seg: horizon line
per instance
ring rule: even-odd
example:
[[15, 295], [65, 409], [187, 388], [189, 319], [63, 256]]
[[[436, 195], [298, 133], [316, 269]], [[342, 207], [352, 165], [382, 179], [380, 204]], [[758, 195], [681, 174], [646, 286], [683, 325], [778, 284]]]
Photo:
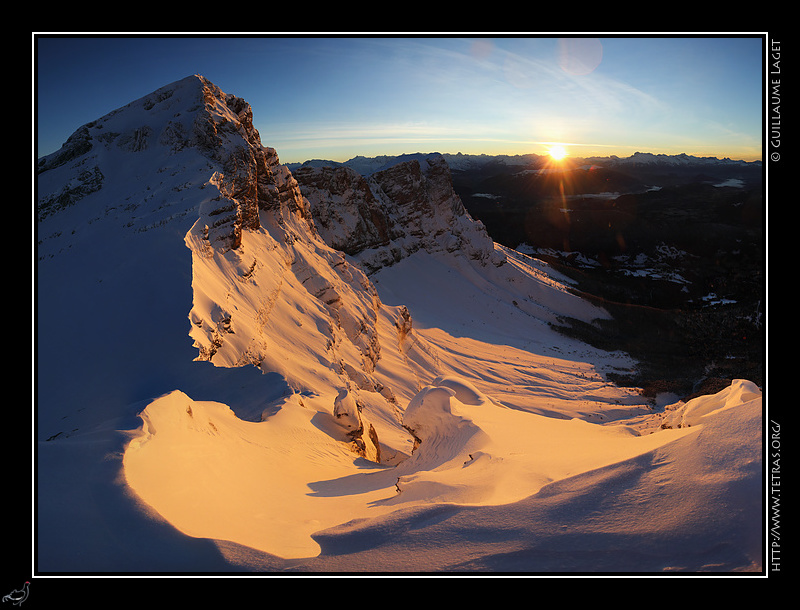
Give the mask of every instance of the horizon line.
[[[345, 163], [359, 157], [363, 158], [396, 157], [407, 155], [428, 154], [437, 154], [455, 156], [460, 155], [464, 156], [507, 157], [523, 157], [527, 156], [548, 157], [548, 152], [499, 152], [489, 153], [485, 152], [477, 153], [459, 151], [455, 152], [442, 151], [433, 149], [429, 150], [418, 150], [395, 153], [357, 154], [349, 156], [335, 155], [331, 157], [321, 156], [306, 157], [301, 160], [280, 161], [283, 165], [303, 163], [309, 161], [329, 161], [337, 163]], [[700, 159], [714, 159], [748, 163], [763, 162], [763, 155], [743, 156], [743, 157], [728, 155], [721, 156], [717, 155], [682, 152], [674, 153], [652, 152], [645, 149], [638, 149], [632, 153], [626, 154], [611, 153], [607, 154], [597, 153], [581, 155], [569, 153], [564, 159], [608, 159], [612, 158], [627, 159], [637, 154], [645, 154], [663, 157], [674, 157], [685, 156]], [[269, 148], [274, 148], [280, 157], [282, 156], [279, 148], [272, 146]], [[564, 144], [555, 142], [548, 142], [542, 144]]]

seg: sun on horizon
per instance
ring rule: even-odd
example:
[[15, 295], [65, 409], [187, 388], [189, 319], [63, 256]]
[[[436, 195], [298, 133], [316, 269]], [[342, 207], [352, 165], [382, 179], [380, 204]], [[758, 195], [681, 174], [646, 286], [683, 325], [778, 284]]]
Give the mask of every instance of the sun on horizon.
[[564, 159], [568, 154], [566, 150], [563, 146], [559, 145], [554, 145], [549, 148], [548, 153], [552, 159], [556, 161], [560, 161]]

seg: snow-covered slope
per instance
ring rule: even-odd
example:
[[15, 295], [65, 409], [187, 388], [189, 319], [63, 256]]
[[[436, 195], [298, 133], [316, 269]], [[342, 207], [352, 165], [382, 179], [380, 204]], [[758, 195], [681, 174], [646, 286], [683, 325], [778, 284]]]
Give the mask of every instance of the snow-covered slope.
[[[558, 334], [551, 326], [565, 316], [588, 321], [608, 315], [567, 291], [566, 282], [543, 263], [494, 244], [454, 197], [440, 156], [409, 159], [368, 175], [320, 173], [308, 198], [275, 151], [261, 145], [248, 104], [197, 75], [173, 83], [76, 131], [63, 149], [39, 161], [37, 221], [37, 569], [43, 572], [299, 570], [323, 571], [552, 570], [754, 570], [760, 566], [760, 390], [743, 379], [718, 395], [657, 413], [635, 392], [606, 381], [605, 371], [635, 366], [625, 354], [601, 352]], [[631, 548], [648, 560], [631, 564]]]

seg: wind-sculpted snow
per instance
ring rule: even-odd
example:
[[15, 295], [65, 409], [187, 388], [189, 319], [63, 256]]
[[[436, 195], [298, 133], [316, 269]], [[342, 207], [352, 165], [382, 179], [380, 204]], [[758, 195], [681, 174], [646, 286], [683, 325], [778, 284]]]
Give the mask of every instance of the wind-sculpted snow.
[[712, 396], [703, 396], [695, 398], [688, 403], [679, 402], [668, 406], [661, 418], [661, 428], [681, 428], [699, 425], [705, 416], [719, 410], [760, 399], [761, 391], [755, 384], [746, 380], [735, 380], [732, 384], [725, 389]]
[[[333, 571], [504, 573], [542, 574], [571, 573], [619, 575], [673, 573], [711, 574], [760, 571], [762, 551], [759, 521], [763, 491], [761, 472], [761, 398], [705, 415], [692, 432], [639, 455], [547, 483], [537, 492], [515, 502], [494, 505], [426, 504], [367, 520], [353, 520], [317, 533], [314, 537], [323, 550], [319, 556], [294, 565], [294, 570]], [[551, 446], [559, 453], [575, 452], [585, 438], [564, 435], [554, 438]], [[709, 395], [710, 400], [719, 404], [725, 399]]]
[[[260, 423], [241, 422], [223, 405], [195, 401], [178, 391], [152, 402], [142, 415], [146, 425], [125, 452], [125, 477], [138, 494], [176, 527], [190, 535], [228, 540], [283, 557], [312, 557], [319, 552], [313, 533], [347, 522], [367, 523], [385, 518], [394, 510], [453, 503], [463, 506], [513, 505], [556, 493], [555, 481], [569, 482], [615, 464], [639, 468], [643, 459], [662, 463], [678, 440], [684, 452], [692, 447], [685, 442], [704, 428], [701, 421], [695, 426], [641, 436], [627, 426], [602, 426], [580, 421], [549, 418], [498, 406], [467, 382], [449, 376], [422, 389], [408, 404], [402, 423], [413, 430], [418, 443], [409, 457], [392, 468], [354, 463], [340, 448], [342, 440], [331, 433], [342, 424], [319, 422], [322, 397], [293, 397], [270, 419]], [[740, 474], [726, 479], [724, 463], [716, 462], [718, 485], [757, 474], [758, 452], [739, 455]], [[740, 401], [729, 400], [729, 391], [705, 400], [734, 410], [753, 405], [757, 394], [739, 395]], [[700, 502], [689, 472], [678, 487]], [[680, 515], [672, 505], [661, 517], [672, 529]], [[668, 475], [681, 481], [680, 470]], [[719, 408], [708, 412], [719, 420]], [[612, 526], [614, 519], [611, 515], [605, 525]], [[752, 434], [743, 427], [739, 434]], [[557, 513], [547, 519], [558, 521]], [[656, 522], [650, 529], [660, 531]]]

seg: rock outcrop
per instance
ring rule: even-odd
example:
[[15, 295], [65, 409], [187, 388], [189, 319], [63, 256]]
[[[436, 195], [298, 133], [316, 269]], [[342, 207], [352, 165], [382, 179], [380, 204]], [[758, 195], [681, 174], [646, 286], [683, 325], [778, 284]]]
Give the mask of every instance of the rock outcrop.
[[290, 171], [280, 163], [276, 152], [273, 148], [262, 146], [259, 133], [253, 125], [251, 106], [241, 98], [223, 92], [212, 83], [201, 77], [203, 104], [193, 124], [194, 143], [210, 157], [222, 165], [223, 171], [216, 174], [212, 180], [220, 193], [213, 204], [202, 211], [207, 218], [207, 236], [210, 241], [224, 248], [236, 249], [241, 246], [241, 230], [254, 230], [260, 227], [259, 210], [273, 214], [278, 222], [284, 220], [284, 214], [298, 214], [308, 222], [309, 230], [314, 231], [310, 211]]
[[321, 234], [327, 242], [356, 258], [368, 274], [395, 263], [421, 249], [431, 252], [443, 251], [461, 254], [484, 264], [502, 265], [505, 258], [494, 246], [483, 225], [471, 217], [453, 188], [449, 167], [442, 155], [435, 153], [419, 159], [402, 160], [365, 176], [346, 166], [302, 166], [293, 171], [302, 192], [310, 204], [311, 214]]
[[366, 459], [379, 463], [381, 462], [381, 448], [377, 433], [372, 423], [368, 422], [363, 414], [363, 406], [353, 394], [347, 390], [341, 390], [335, 399], [333, 413], [336, 423], [344, 430], [347, 440], [352, 443], [355, 452]]
[[[259, 133], [254, 126], [251, 105], [241, 98], [225, 92], [202, 76], [194, 75], [163, 87], [150, 94], [77, 129], [57, 152], [39, 159], [37, 168], [42, 192], [37, 208], [39, 220], [75, 204], [104, 186], [103, 162], [115, 151], [161, 159], [160, 167], [154, 169], [157, 173], [168, 167], [167, 158], [190, 149], [200, 153], [212, 168], [219, 168], [210, 181], [219, 191], [219, 195], [206, 202], [199, 211], [205, 218], [208, 240], [217, 247], [234, 250], [240, 246], [242, 230], [254, 230], [260, 226], [259, 210], [270, 212], [280, 221], [287, 214], [297, 213], [306, 220], [312, 232], [313, 224], [308, 206], [288, 168], [280, 164], [275, 150], [261, 145]], [[53, 178], [60, 188], [51, 190], [41, 175], [65, 168], [66, 178]], [[135, 167], [142, 162], [134, 157], [126, 164]]]
[[402, 235], [402, 231], [390, 220], [387, 211], [375, 197], [366, 179], [354, 170], [346, 166], [330, 167], [314, 167], [306, 166], [295, 170], [293, 174], [299, 183], [303, 195], [310, 201], [316, 202], [311, 208], [315, 224], [320, 235], [330, 246], [354, 256], [365, 249], [383, 246]]

